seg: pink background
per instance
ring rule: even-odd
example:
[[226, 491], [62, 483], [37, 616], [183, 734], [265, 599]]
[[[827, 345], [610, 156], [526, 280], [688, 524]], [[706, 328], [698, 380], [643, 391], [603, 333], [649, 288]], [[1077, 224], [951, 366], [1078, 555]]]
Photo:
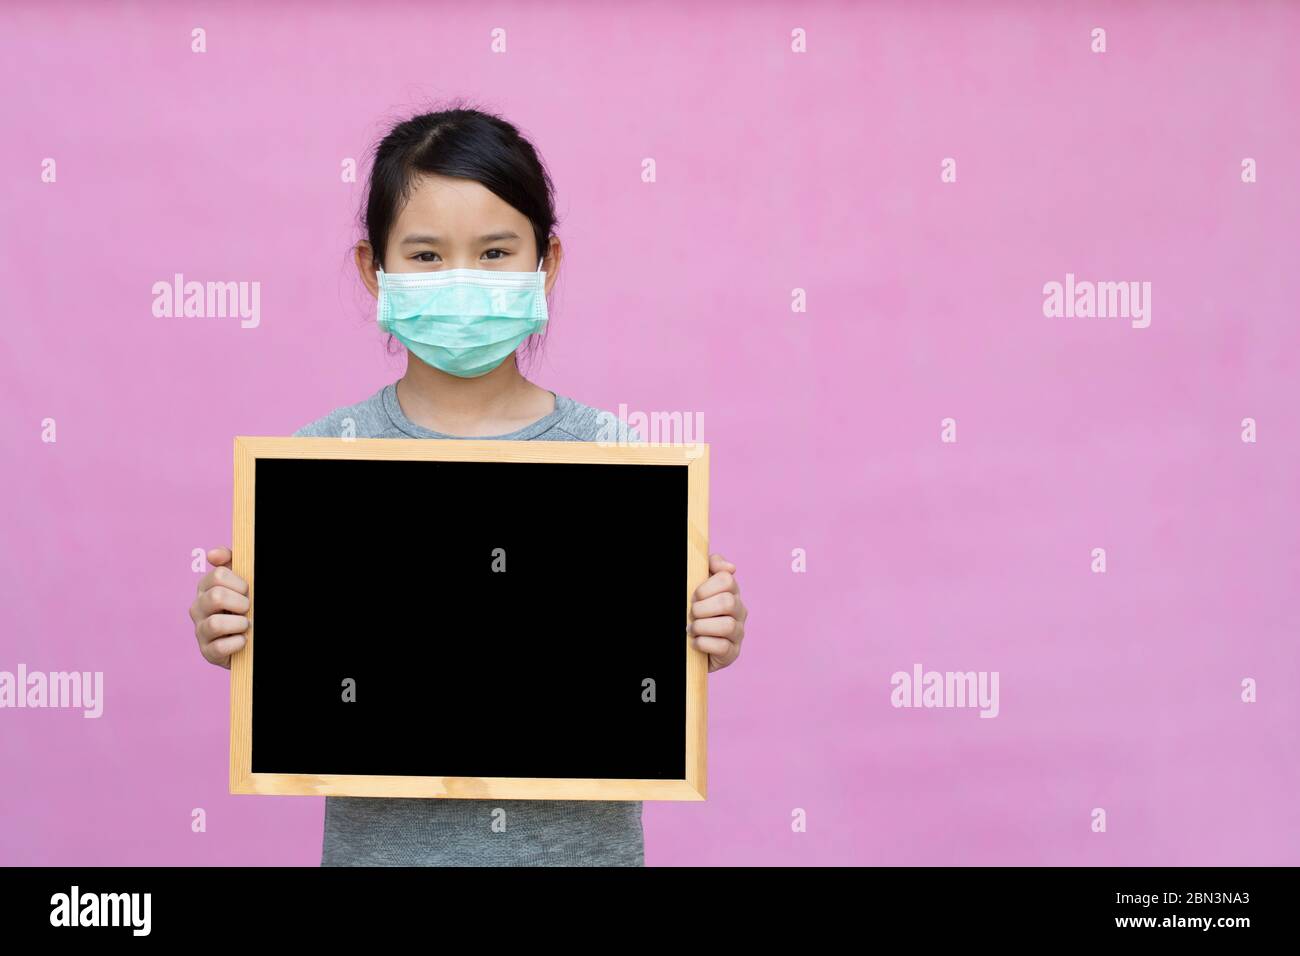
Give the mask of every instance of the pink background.
[[[1297, 668], [1298, 296], [1300, 8], [1286, 4], [563, 4], [27, 4], [6, 4], [0, 19], [3, 350], [0, 354], [3, 607], [0, 669], [104, 671], [105, 717], [87, 721], [75, 710], [0, 710], [0, 862], [22, 864], [318, 864], [324, 800], [227, 795], [228, 674], [201, 661], [186, 611], [194, 590], [190, 550], [230, 541], [232, 435], [286, 433], [399, 377], [348, 258], [362, 186], [339, 181], [342, 160], [363, 157], [390, 120], [457, 94], [499, 111], [533, 138], [555, 177], [566, 258], [539, 383], [599, 408], [701, 412], [713, 455], [712, 546], [734, 559], [752, 616], [741, 662], [710, 678], [710, 795], [706, 804], [646, 804], [647, 864], [1300, 864]], [[891, 708], [889, 675], [919, 662], [929, 669], [999, 671], [1002, 714]], [[1151, 281], [1153, 323], [1043, 317], [1041, 287], [1069, 271], [1083, 279]], [[151, 285], [179, 271], [191, 279], [261, 282], [262, 323], [153, 317]], [[393, 521], [397, 504], [375, 493], [367, 517]], [[489, 53], [489, 31], [507, 28], [508, 54]], [[1090, 573], [1092, 548], [1107, 548], [1109, 573]], [[207, 28], [208, 53], [190, 53], [192, 27]], [[808, 53], [790, 53], [791, 28], [807, 29]], [[1089, 51], [1092, 27], [1108, 30], [1108, 53]], [[1258, 704], [1239, 700], [1243, 677], [1259, 681]], [[958, 182], [939, 182], [942, 158], [957, 158]], [[1108, 810], [1108, 833], [1090, 831], [1091, 808]], [[1242, 158], [1258, 160], [1259, 182], [1240, 182]], [[960, 441], [940, 443], [940, 420], [952, 416]], [[1259, 421], [1258, 444], [1240, 441], [1245, 416]], [[807, 289], [808, 313], [790, 312], [793, 288]], [[57, 444], [39, 440], [43, 418], [57, 419]], [[658, 182], [640, 182], [642, 158], [657, 160]], [[190, 832], [192, 808], [207, 810], [208, 832]], [[40, 182], [43, 158], [57, 160], [58, 183]], [[808, 550], [807, 574], [790, 572], [795, 547]], [[793, 809], [808, 812], [807, 833], [791, 832]]]

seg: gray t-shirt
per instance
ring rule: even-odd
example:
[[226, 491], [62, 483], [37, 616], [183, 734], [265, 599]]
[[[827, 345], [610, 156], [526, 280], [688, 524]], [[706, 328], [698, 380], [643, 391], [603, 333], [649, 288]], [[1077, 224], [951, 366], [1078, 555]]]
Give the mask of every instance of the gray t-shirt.
[[[476, 800], [447, 798], [326, 797], [322, 866], [367, 865], [414, 866], [457, 866], [526, 865], [539, 866], [644, 865], [642, 805], [639, 801]], [[293, 433], [295, 437], [422, 438], [457, 439], [415, 424], [401, 410], [393, 383], [360, 403], [338, 409]], [[622, 440], [641, 440], [612, 415], [556, 394], [554, 412], [513, 433], [485, 437], [502, 440], [591, 441], [615, 435]]]

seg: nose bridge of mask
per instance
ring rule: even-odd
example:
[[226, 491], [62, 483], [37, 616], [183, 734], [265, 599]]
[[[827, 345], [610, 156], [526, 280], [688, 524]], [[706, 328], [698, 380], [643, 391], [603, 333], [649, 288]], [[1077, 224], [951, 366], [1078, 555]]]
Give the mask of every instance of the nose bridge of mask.
[[[376, 277], [391, 277], [393, 274], [386, 273], [382, 266], [376, 265]], [[542, 266], [545, 260], [545, 256], [541, 256], [538, 261], [538, 265], [534, 271], [539, 272], [543, 272]], [[463, 270], [461, 271], [474, 272], [485, 271], [487, 270]], [[418, 273], [418, 275], [427, 275], [424, 273]], [[488, 273], [492, 275], [497, 273]]]

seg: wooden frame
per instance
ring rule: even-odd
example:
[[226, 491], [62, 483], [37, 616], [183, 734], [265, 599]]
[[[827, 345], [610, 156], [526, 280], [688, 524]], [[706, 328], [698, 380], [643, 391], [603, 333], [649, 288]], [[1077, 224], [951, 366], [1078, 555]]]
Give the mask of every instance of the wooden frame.
[[250, 608], [246, 647], [231, 657], [230, 793], [244, 794], [499, 799], [700, 801], [706, 798], [707, 691], [708, 656], [694, 648], [683, 630], [686, 671], [686, 771], [684, 779], [535, 778], [252, 773], [252, 681], [255, 646], [255, 462], [261, 458], [280, 458], [620, 464], [686, 466], [688, 470], [687, 577], [685, 583], [685, 623], [689, 623], [693, 592], [708, 576], [708, 445], [703, 443], [676, 445], [480, 440], [294, 438], [240, 436], [234, 442], [233, 570], [249, 583]]

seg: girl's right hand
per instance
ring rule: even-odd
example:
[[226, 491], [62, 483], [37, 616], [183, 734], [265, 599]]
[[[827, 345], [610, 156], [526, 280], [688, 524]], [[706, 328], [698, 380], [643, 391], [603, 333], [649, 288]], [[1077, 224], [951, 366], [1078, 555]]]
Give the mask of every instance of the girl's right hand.
[[247, 583], [230, 568], [232, 553], [227, 547], [207, 550], [206, 558], [213, 569], [198, 582], [198, 594], [189, 611], [195, 626], [195, 633], [202, 655], [208, 662], [229, 669], [231, 656], [244, 647], [246, 640], [243, 632], [247, 630], [250, 622], [246, 615], [250, 607]]

